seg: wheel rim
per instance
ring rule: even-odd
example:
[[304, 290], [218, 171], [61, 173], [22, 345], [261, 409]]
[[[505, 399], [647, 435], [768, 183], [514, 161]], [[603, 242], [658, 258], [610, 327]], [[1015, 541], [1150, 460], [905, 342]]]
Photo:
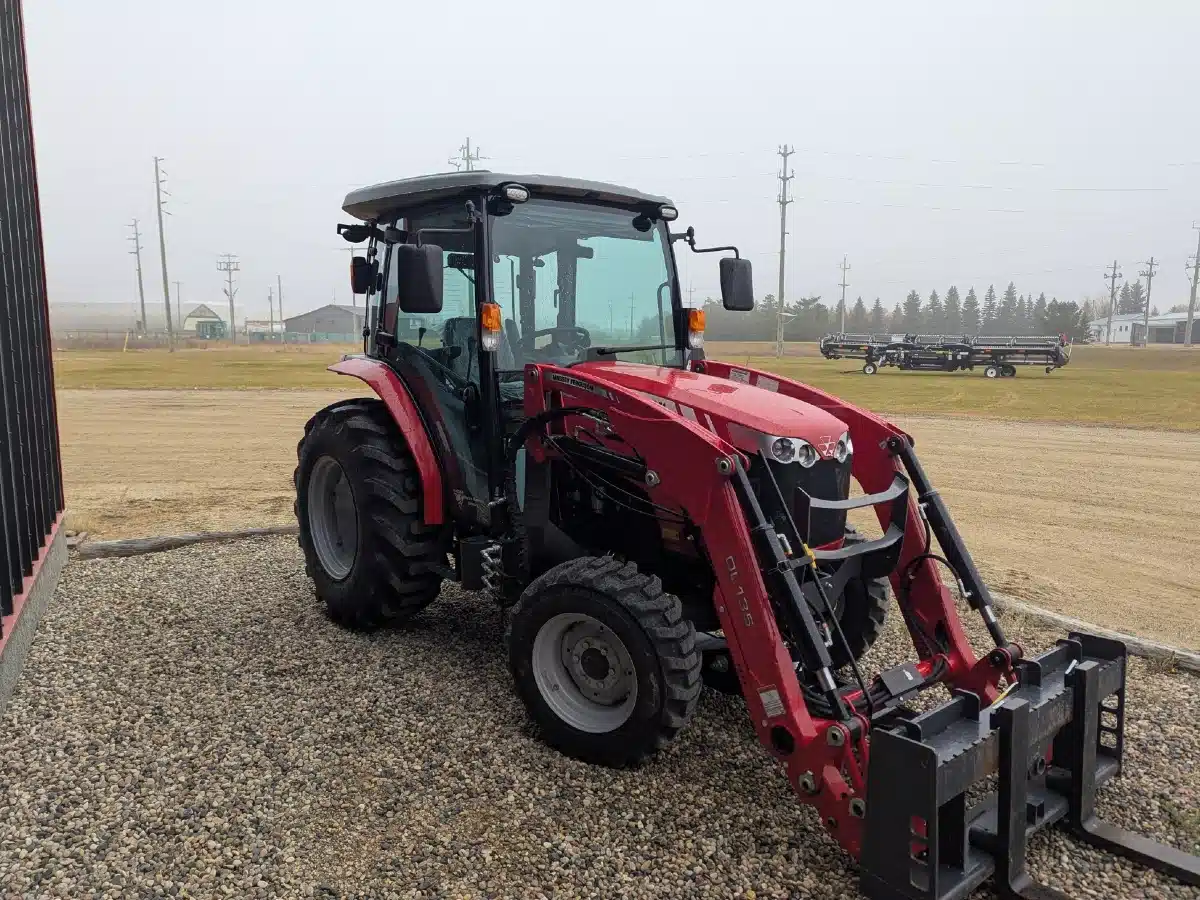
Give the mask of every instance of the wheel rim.
[[543, 624], [534, 639], [532, 655], [534, 678], [542, 698], [555, 714], [574, 729], [593, 734], [614, 731], [631, 717], [637, 698], [637, 679], [630, 653], [619, 637], [599, 620], [582, 613], [565, 613], [556, 615]]
[[357, 557], [358, 535], [357, 508], [350, 484], [340, 463], [330, 456], [322, 456], [314, 465], [309, 479], [308, 494], [308, 523], [314, 549], [322, 568], [334, 580], [344, 580], [349, 574]]

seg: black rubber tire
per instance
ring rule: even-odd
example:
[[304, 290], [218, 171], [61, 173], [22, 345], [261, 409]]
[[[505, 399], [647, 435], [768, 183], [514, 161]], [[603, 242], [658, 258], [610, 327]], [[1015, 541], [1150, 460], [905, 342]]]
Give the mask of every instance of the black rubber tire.
[[865, 363], [862, 369], [863, 373], [867, 375], [872, 375], [876, 374], [878, 370], [878, 366], [873, 363]]
[[[530, 583], [511, 612], [505, 637], [516, 690], [544, 742], [573, 758], [614, 768], [635, 765], [667, 745], [691, 719], [701, 690], [701, 654], [696, 651], [693, 623], [683, 617], [679, 598], [663, 591], [659, 577], [639, 573], [635, 564], [608, 557], [584, 557], [555, 566]], [[563, 721], [543, 699], [533, 673], [532, 656], [535, 637], [542, 625], [555, 615], [571, 612], [584, 613], [600, 621], [622, 639], [633, 662], [638, 685], [637, 700], [629, 718], [614, 730], [602, 733], [583, 732]]]
[[[352, 628], [370, 628], [407, 619], [428, 606], [438, 596], [443, 578], [427, 567], [446, 564], [446, 549], [441, 529], [423, 523], [421, 482], [406, 443], [385, 405], [379, 400], [363, 399], [335, 404], [317, 413], [306, 425], [304, 436], [297, 446], [298, 464], [293, 477], [296, 490], [295, 510], [307, 574], [314, 579], [318, 598], [325, 603], [331, 618]], [[329, 455], [341, 465], [354, 497], [358, 521], [357, 553], [348, 575], [339, 580], [326, 573], [314, 548], [309, 524], [308, 481], [315, 461]]]
[[1001, 373], [1003, 377], [1015, 377], [1017, 373], [1016, 367], [1010, 364], [1005, 364], [1001, 369]]
[[988, 365], [984, 370], [985, 377], [992, 379], [999, 377], [1000, 371], [998, 367], [994, 365]]
[[[847, 583], [840, 605], [839, 621], [854, 660], [860, 659], [880, 636], [885, 626], [889, 595], [889, 584], [886, 578], [871, 579], [853, 578]], [[848, 665], [852, 658], [836, 638], [830, 650], [833, 668], [838, 669]], [[848, 528], [845, 537], [845, 544], [862, 543], [867, 539], [852, 528]]]

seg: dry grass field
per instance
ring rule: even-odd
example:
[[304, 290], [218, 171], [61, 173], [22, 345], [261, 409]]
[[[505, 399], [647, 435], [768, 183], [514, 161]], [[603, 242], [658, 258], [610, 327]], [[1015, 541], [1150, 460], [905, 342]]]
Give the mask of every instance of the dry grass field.
[[[1023, 372], [1014, 380], [987, 382], [978, 374], [929, 375], [889, 372], [871, 378], [843, 372], [847, 364], [789, 355], [780, 367], [747, 347], [717, 348], [713, 354], [744, 361], [749, 349], [753, 364], [788, 372], [887, 414], [914, 435], [921, 458], [944, 495], [981, 569], [993, 587], [1071, 615], [1192, 647], [1200, 647], [1200, 554], [1186, 492], [1200, 480], [1198, 388], [1191, 387], [1191, 412], [1177, 413], [1177, 380], [1195, 385], [1200, 355], [1088, 349], [1065, 370], [1048, 376]], [[340, 395], [362, 395], [359, 383], [322, 370], [347, 348], [322, 347], [184, 351], [177, 354], [70, 352], [56, 356], [59, 406], [71, 526], [105, 538], [286, 523], [291, 520], [291, 479], [296, 441], [309, 414]], [[1046, 416], [1024, 389], [1081, 392], [1085, 399], [1069, 401], [1099, 413], [1112, 398], [1112, 372], [1127, 372], [1128, 403], [1141, 409], [1136, 428], [1088, 427], [1095, 419]], [[971, 416], [963, 405], [993, 400], [988, 416]], [[1085, 372], [1111, 373], [1076, 382], [1062, 376]], [[1000, 405], [994, 388], [1016, 396]]]

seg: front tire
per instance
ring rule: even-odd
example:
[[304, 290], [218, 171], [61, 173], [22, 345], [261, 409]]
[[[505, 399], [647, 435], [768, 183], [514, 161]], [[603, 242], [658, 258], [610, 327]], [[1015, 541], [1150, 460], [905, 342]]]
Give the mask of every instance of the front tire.
[[299, 540], [305, 559], [306, 570], [333, 619], [350, 627], [369, 628], [410, 618], [431, 603], [439, 594], [442, 578], [436, 569], [445, 565], [445, 546], [438, 529], [424, 524], [421, 482], [405, 440], [382, 401], [363, 399], [337, 404], [320, 412], [307, 423], [304, 436], [297, 448], [298, 464], [294, 474]]
[[635, 564], [606, 557], [584, 557], [555, 566], [529, 584], [511, 612], [506, 638], [515, 688], [545, 742], [568, 755], [587, 762], [615, 767], [633, 765], [666, 746], [691, 719], [701, 688], [701, 656], [695, 649], [695, 631], [676, 596], [663, 592], [659, 578], [639, 573]]
[[862, 368], [863, 373], [866, 375], [873, 375], [877, 373], [878, 367], [873, 363], [866, 363]]
[[[834, 669], [839, 669], [862, 657], [881, 635], [885, 626], [889, 595], [887, 578], [868, 579], [857, 577], [849, 580], [840, 599], [836, 604], [839, 624], [849, 646], [849, 656], [840, 641], [835, 641], [829, 651]], [[845, 544], [862, 543], [867, 539], [854, 529], [848, 527], [845, 536]]]
[[999, 377], [1000, 371], [998, 367], [994, 365], [988, 365], [984, 371], [985, 377], [992, 379]]

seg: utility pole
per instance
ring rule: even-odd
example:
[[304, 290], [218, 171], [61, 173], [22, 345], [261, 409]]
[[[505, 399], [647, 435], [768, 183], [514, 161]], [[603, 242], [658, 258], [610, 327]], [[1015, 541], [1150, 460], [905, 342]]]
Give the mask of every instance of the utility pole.
[[130, 253], [135, 255], [138, 283], [140, 311], [140, 319], [138, 325], [138, 332], [144, 334], [148, 329], [146, 315], [142, 265], [140, 255], [142, 248], [140, 244], [140, 234], [138, 220], [134, 219], [130, 227], [133, 233], [129, 240], [134, 244], [134, 248]]
[[845, 292], [848, 285], [846, 278], [846, 274], [850, 268], [847, 262], [845, 254], [841, 265], [842, 275], [842, 280], [840, 284], [841, 290], [841, 300], [840, 309], [841, 313], [840, 332], [845, 334], [846, 301]]
[[177, 280], [172, 282], [175, 286], [176, 320], [178, 327], [181, 332], [183, 329], [183, 319], [181, 311], [181, 282]]
[[218, 257], [217, 270], [226, 273], [227, 285], [224, 291], [229, 303], [229, 338], [232, 343], [236, 343], [236, 331], [234, 321], [234, 299], [238, 289], [234, 285], [234, 273], [240, 271], [240, 264], [235, 254], [224, 254]]
[[1118, 261], [1114, 259], [1111, 274], [1105, 274], [1104, 279], [1110, 282], [1110, 308], [1108, 316], [1108, 322], [1106, 330], [1106, 345], [1111, 344], [1111, 340], [1113, 317], [1116, 305], [1116, 285], [1121, 276], [1118, 270]]
[[778, 200], [780, 208], [780, 235], [779, 272], [777, 298], [777, 317], [776, 358], [782, 358], [784, 354], [784, 313], [785, 307], [784, 298], [785, 280], [786, 222], [787, 207], [791, 202], [788, 191], [788, 184], [794, 176], [788, 169], [788, 157], [794, 153], [794, 149], [782, 144], [776, 153], [782, 158], [782, 166], [779, 174], [780, 188]]
[[268, 292], [269, 322], [268, 340], [273, 340], [274, 332], [274, 303], [273, 288], [269, 287]]
[[282, 307], [282, 300], [283, 296], [281, 280], [281, 275], [277, 274], [277, 291], [279, 318], [282, 327], [283, 326], [281, 342], [286, 344], [286, 326], [284, 326], [284, 321]]
[[1144, 312], [1144, 322], [1143, 339], [1144, 345], [1148, 346], [1149, 342], [1148, 329], [1148, 320], [1150, 315], [1151, 301], [1151, 292], [1152, 280], [1155, 274], [1155, 266], [1158, 264], [1153, 256], [1144, 263], [1148, 268], [1138, 273], [1147, 279], [1147, 285]]
[[1192, 258], [1191, 287], [1184, 339], [1184, 345], [1188, 347], [1192, 346], [1192, 340], [1194, 316], [1197, 297], [1197, 286], [1200, 281], [1200, 222], [1194, 222], [1192, 228], [1198, 232], [1197, 254]]
[[454, 166], [456, 170], [475, 171], [475, 163], [488, 158], [481, 156], [478, 146], [475, 148], [475, 152], [472, 154], [471, 141], [468, 136], [464, 145], [460, 146], [457, 157], [451, 157], [448, 161], [449, 164]]
[[171, 196], [163, 187], [163, 178], [166, 173], [162, 171], [160, 165], [162, 159], [154, 156], [157, 214], [164, 297], [166, 313], [166, 324], [168, 335], [168, 344], [170, 352], [174, 352], [174, 328], [172, 319], [168, 271], [165, 244], [165, 235], [163, 226], [164, 206], [163, 195]]

